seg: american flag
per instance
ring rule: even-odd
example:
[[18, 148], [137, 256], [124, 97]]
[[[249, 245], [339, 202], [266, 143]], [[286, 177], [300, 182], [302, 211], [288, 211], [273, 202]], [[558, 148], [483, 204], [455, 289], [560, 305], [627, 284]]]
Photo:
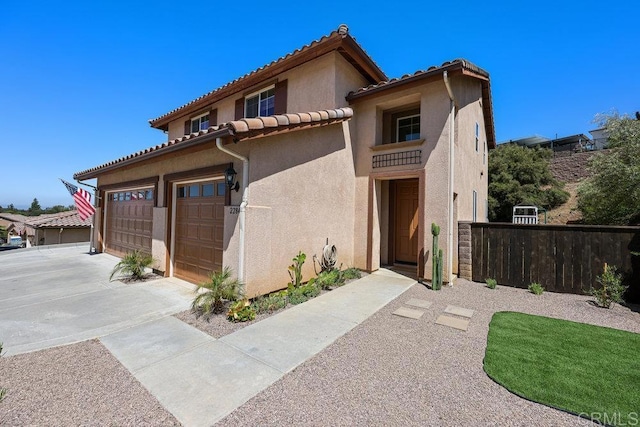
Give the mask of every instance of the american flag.
[[91, 202], [91, 195], [87, 191], [72, 184], [61, 179], [61, 180], [73, 198], [80, 217], [83, 221], [95, 213], [95, 209]]

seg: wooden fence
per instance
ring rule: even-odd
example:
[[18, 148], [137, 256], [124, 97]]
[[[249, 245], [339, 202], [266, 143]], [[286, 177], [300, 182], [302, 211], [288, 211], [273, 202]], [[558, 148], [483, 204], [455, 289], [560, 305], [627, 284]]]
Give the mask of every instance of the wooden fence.
[[548, 291], [582, 294], [596, 284], [596, 276], [602, 273], [604, 263], [617, 266], [620, 272], [624, 273], [635, 299], [640, 287], [640, 256], [632, 255], [631, 251], [640, 252], [640, 227], [589, 226], [575, 225], [524, 225], [505, 223], [471, 223], [471, 246], [472, 280], [483, 283], [486, 278], [495, 278], [499, 284], [527, 288], [530, 283], [538, 282]]

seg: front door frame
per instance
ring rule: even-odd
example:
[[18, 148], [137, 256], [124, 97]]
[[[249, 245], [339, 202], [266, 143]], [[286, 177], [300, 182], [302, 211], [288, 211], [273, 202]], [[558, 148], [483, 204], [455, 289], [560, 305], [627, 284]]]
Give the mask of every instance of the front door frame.
[[[394, 265], [395, 263], [399, 263], [408, 265], [417, 264], [419, 260], [416, 258], [413, 263], [408, 263], [396, 260], [397, 251], [396, 253], [396, 233], [398, 229], [397, 219], [398, 221], [397, 212], [398, 205], [397, 198], [398, 194], [397, 189], [397, 184], [406, 180], [413, 180], [416, 178], [407, 178], [403, 179], [399, 179], [389, 180], [389, 202], [388, 209], [389, 213], [388, 236], [388, 260], [389, 264]], [[419, 181], [418, 183], [418, 192], [419, 190]], [[417, 228], [415, 233], [418, 233]]]
[[[378, 201], [381, 194], [376, 194], [376, 182], [417, 178], [419, 195], [418, 206], [418, 229], [417, 227], [418, 239], [417, 274], [420, 279], [424, 276], [425, 258], [425, 226], [424, 222], [425, 216], [425, 192], [426, 172], [423, 168], [418, 170], [370, 173], [369, 177], [368, 194], [367, 239], [367, 252], [366, 267], [367, 271], [373, 271], [379, 269], [380, 259], [380, 246], [379, 242], [374, 248], [374, 231], [380, 232], [380, 230], [374, 230], [374, 213], [377, 213], [378, 218], [382, 215], [378, 210]], [[381, 208], [388, 208], [388, 206], [381, 206]], [[374, 259], [379, 260], [374, 264]]]

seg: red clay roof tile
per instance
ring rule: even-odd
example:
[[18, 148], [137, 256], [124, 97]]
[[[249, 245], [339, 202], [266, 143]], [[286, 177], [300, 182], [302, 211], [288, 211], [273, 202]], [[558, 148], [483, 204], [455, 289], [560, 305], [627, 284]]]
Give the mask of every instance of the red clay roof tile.
[[333, 123], [351, 118], [354, 111], [348, 107], [335, 109], [325, 110], [321, 112], [298, 113], [254, 118], [245, 118], [228, 122], [194, 133], [180, 137], [154, 147], [145, 149], [121, 158], [87, 170], [75, 173], [73, 178], [81, 180], [95, 178], [100, 172], [120, 167], [122, 165], [140, 161], [153, 156], [163, 154], [174, 149], [180, 149], [188, 144], [208, 141], [211, 138], [203, 138], [204, 136], [219, 137], [233, 136], [236, 140], [248, 139], [269, 132], [283, 130], [296, 130], [299, 124], [320, 125]]

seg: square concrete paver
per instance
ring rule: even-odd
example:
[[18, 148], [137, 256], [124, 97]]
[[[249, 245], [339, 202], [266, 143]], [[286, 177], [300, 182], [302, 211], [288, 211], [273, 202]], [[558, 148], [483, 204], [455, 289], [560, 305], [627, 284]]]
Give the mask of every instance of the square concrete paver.
[[447, 326], [457, 329], [465, 331], [467, 330], [469, 324], [469, 320], [451, 317], [449, 316], [441, 315], [436, 319], [436, 324]]
[[450, 305], [448, 305], [445, 310], [445, 313], [452, 314], [464, 317], [471, 318], [474, 313], [474, 310], [464, 308]]
[[395, 315], [414, 319], [418, 319], [421, 318], [424, 313], [423, 311], [411, 309], [405, 307], [401, 307], [392, 313]]
[[424, 300], [413, 298], [405, 302], [405, 304], [410, 306], [427, 309], [431, 306], [432, 302]]

